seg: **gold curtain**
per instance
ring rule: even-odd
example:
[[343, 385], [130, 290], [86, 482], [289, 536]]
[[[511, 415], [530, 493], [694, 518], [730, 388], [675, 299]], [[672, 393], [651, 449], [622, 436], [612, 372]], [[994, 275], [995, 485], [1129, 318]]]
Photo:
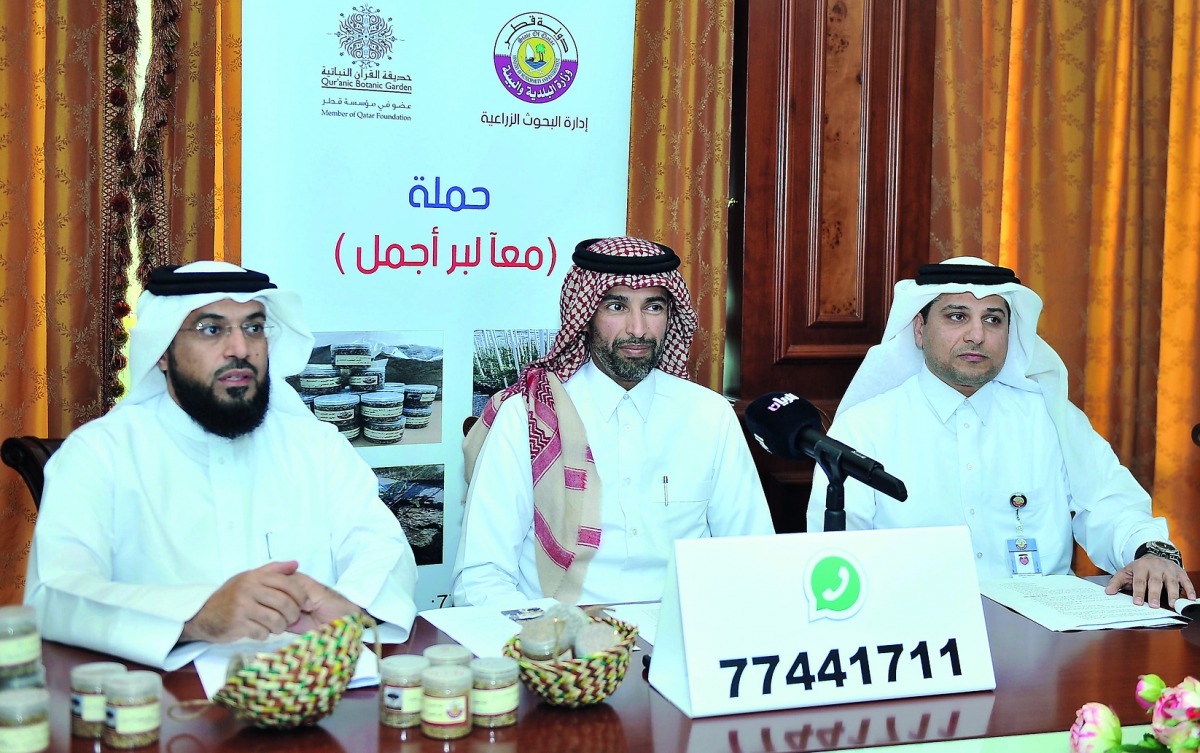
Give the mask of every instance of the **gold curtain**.
[[1114, 0], [1099, 4], [1064, 0], [938, 0], [931, 236], [934, 260], [960, 254], [979, 255], [1010, 267], [1044, 299], [1039, 331], [1064, 359], [1071, 377], [1071, 397], [1155, 499], [1155, 513], [1169, 518], [1173, 538], [1191, 561], [1200, 556], [1200, 533], [1190, 510], [1200, 472], [1200, 449], [1190, 445], [1189, 427], [1200, 418], [1195, 376], [1197, 289], [1197, 183], [1200, 143], [1193, 127], [1198, 104], [1183, 84], [1200, 74], [1194, 51], [1196, 4], [1169, 0]]
[[177, 25], [175, 86], [163, 142], [166, 211], [169, 217], [170, 263], [182, 264], [198, 260], [214, 259], [241, 263], [241, 220], [241, 0], [222, 0], [215, 10], [206, 3], [183, 3]]
[[[102, 109], [92, 104], [103, 99], [104, 17], [103, 3], [53, 0], [41, 3], [15, 2], [0, 4], [0, 158], [0, 283], [3, 289], [0, 312], [0, 437], [25, 434], [63, 437], [78, 424], [101, 414], [102, 331], [108, 319], [101, 303], [103, 264], [101, 175]], [[26, 559], [36, 511], [28, 491], [15, 472], [2, 467], [4, 509], [0, 514], [0, 605], [21, 601]]]
[[690, 352], [689, 371], [697, 382], [720, 392], [723, 384], [727, 267], [726, 251], [732, 56], [732, 3], [727, 0], [638, 0], [636, 7], [628, 212], [628, 233], [658, 241], [674, 248], [684, 260], [681, 267], [700, 317], [700, 327]]

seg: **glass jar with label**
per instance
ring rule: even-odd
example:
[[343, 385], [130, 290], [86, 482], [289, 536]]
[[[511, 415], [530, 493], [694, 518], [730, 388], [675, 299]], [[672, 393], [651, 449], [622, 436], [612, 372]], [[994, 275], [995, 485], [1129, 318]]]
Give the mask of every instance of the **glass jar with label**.
[[41, 659], [41, 639], [36, 624], [36, 612], [33, 607], [23, 606], [0, 606], [0, 682], [6, 681], [3, 686], [10, 689], [15, 681], [26, 678], [37, 673]]
[[469, 696], [472, 685], [472, 673], [469, 668], [459, 665], [430, 666], [422, 674], [423, 693], [421, 715], [421, 728], [423, 733], [432, 738], [445, 740], [461, 738], [469, 734], [472, 728], [469, 704]]
[[106, 704], [102, 681], [109, 675], [124, 673], [128, 670], [125, 665], [115, 662], [94, 662], [76, 666], [71, 671], [70, 677], [71, 699], [71, 732], [73, 736], [92, 739], [101, 739], [105, 724]]
[[384, 658], [380, 664], [381, 687], [380, 710], [380, 722], [385, 726], [401, 728], [410, 728], [420, 725], [423, 692], [421, 681], [422, 672], [430, 666], [429, 660], [422, 656], [412, 655], [395, 655]]
[[509, 726], [516, 723], [520, 692], [518, 682], [519, 666], [517, 661], [507, 656], [475, 658], [469, 665], [473, 675], [473, 684], [470, 696], [471, 721], [474, 726], [490, 728]]
[[49, 692], [43, 688], [27, 688], [21, 689], [0, 691], [0, 749], [8, 753], [39, 753], [48, 749], [50, 744], [50, 730], [48, 709], [49, 703]]
[[448, 643], [431, 645], [424, 650], [423, 654], [430, 662], [431, 666], [452, 665], [468, 666], [474, 657], [469, 649], [459, 644]]
[[102, 734], [102, 743], [113, 748], [128, 749], [149, 745], [158, 741], [161, 725], [161, 710], [160, 703], [162, 688], [162, 677], [153, 671], [133, 671], [120, 674], [108, 675], [103, 681], [103, 688], [106, 698], [106, 725]]

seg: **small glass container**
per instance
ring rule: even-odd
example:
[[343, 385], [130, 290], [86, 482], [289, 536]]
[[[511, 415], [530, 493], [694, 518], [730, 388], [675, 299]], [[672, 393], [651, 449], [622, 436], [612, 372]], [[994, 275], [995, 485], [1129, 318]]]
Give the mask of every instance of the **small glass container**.
[[28, 606], [0, 606], [0, 681], [12, 680], [36, 674], [41, 658], [41, 638], [36, 625], [36, 609]]
[[434, 401], [438, 388], [433, 385], [409, 384], [405, 388], [405, 406], [411, 408], [430, 407]]
[[423, 692], [421, 681], [422, 672], [430, 667], [430, 661], [423, 656], [409, 655], [395, 655], [384, 658], [380, 664], [381, 686], [380, 709], [380, 723], [386, 726], [401, 728], [411, 728], [420, 725]]
[[390, 422], [403, 418], [404, 396], [394, 392], [379, 391], [360, 395], [360, 411], [363, 421], [367, 423], [376, 422]]
[[43, 664], [40, 660], [35, 663], [34, 671], [28, 674], [14, 676], [6, 678], [0, 679], [0, 691], [5, 690], [32, 688], [46, 688], [46, 672]]
[[430, 666], [457, 665], [467, 667], [474, 657], [471, 651], [460, 644], [432, 644], [424, 650], [423, 654], [430, 662]]
[[430, 423], [432, 411], [432, 407], [408, 407], [406, 403], [406, 407], [403, 410], [407, 428], [414, 429], [426, 428]]
[[339, 392], [343, 387], [342, 377], [339, 370], [332, 366], [315, 364], [309, 364], [299, 375], [300, 390], [315, 395], [325, 395]]
[[105, 724], [106, 703], [103, 688], [103, 680], [110, 675], [124, 673], [128, 670], [125, 665], [115, 662], [94, 662], [78, 665], [72, 669], [70, 675], [71, 703], [71, 732], [73, 736], [92, 739], [101, 739]]
[[575, 638], [573, 645], [575, 658], [585, 658], [614, 648], [619, 645], [622, 639], [622, 633], [609, 623], [597, 621], [592, 621], [580, 628]]
[[421, 729], [424, 734], [435, 739], [457, 739], [468, 735], [472, 729], [469, 705], [469, 696], [473, 682], [471, 670], [465, 666], [457, 665], [430, 666], [422, 674], [423, 692], [421, 714]]
[[48, 690], [41, 688], [20, 689], [0, 691], [0, 751], [7, 753], [37, 753], [48, 750], [50, 743], [49, 704], [50, 696]]
[[349, 378], [349, 386], [352, 391], [365, 393], [381, 390], [384, 382], [384, 369], [381, 367], [372, 367], [364, 370], [358, 373], [351, 374]]
[[335, 367], [348, 369], [353, 373], [357, 373], [369, 367], [374, 360], [369, 346], [359, 343], [344, 343], [331, 345], [332, 362]]
[[528, 621], [523, 624], [520, 633], [520, 646], [522, 657], [532, 661], [555, 661], [563, 652], [563, 648], [559, 646], [563, 636], [563, 630], [562, 626], [549, 617], [543, 616]]
[[406, 420], [402, 415], [399, 419], [388, 421], [373, 421], [365, 423], [362, 430], [364, 438], [368, 441], [375, 444], [394, 444], [400, 442], [403, 438], [406, 426]]
[[510, 726], [516, 723], [520, 692], [518, 684], [519, 663], [507, 656], [477, 658], [469, 664], [474, 678], [470, 698], [471, 723], [477, 727], [492, 728]]
[[161, 710], [160, 701], [162, 689], [162, 677], [153, 671], [131, 671], [124, 673], [108, 675], [103, 681], [103, 688], [106, 698], [106, 724], [102, 734], [102, 742], [109, 747], [123, 749], [135, 748], [153, 744], [158, 741], [161, 727]]
[[318, 419], [332, 423], [358, 419], [359, 403], [359, 395], [340, 393], [338, 394], [320, 395], [314, 398], [313, 409], [314, 414]]

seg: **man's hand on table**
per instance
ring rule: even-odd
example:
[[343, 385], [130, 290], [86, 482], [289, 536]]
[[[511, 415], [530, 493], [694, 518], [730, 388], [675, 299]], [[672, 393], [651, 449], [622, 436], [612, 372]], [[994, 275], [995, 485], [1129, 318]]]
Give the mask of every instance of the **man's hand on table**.
[[1170, 560], [1151, 554], [1145, 554], [1114, 574], [1108, 583], [1105, 590], [1107, 594], [1112, 595], [1124, 588], [1132, 589], [1133, 604], [1138, 605], [1148, 602], [1150, 606], [1156, 608], [1160, 606], [1160, 597], [1165, 586], [1169, 606], [1173, 608], [1176, 601], [1181, 595], [1193, 601], [1197, 598], [1195, 589], [1186, 572], [1179, 566]]
[[359, 608], [336, 592], [297, 570], [299, 564], [295, 561], [269, 562], [258, 568], [240, 573], [229, 579], [208, 599], [195, 616], [186, 622], [180, 637], [180, 642], [200, 640], [223, 643], [247, 638], [261, 641], [273, 634], [287, 631], [303, 633], [339, 617], [360, 612]]

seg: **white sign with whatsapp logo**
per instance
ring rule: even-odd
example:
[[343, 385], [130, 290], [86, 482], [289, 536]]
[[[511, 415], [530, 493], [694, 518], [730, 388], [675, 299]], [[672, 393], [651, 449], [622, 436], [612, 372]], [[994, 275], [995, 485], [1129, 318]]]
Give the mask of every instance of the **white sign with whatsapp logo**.
[[691, 717], [995, 689], [995, 679], [969, 536], [966, 527], [937, 528], [725, 538], [678, 541], [665, 592], [649, 676], [650, 684]]

